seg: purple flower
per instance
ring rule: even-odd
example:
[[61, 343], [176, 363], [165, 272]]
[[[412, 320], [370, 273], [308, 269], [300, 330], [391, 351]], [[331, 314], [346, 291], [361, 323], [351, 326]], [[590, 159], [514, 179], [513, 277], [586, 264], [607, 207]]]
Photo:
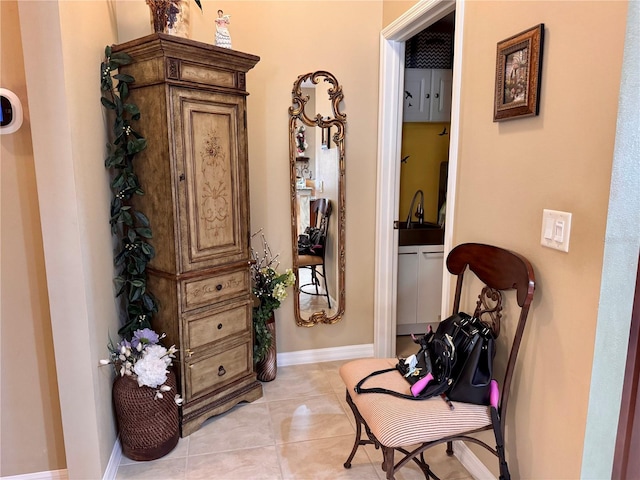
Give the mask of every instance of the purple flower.
[[137, 348], [138, 344], [142, 343], [144, 347], [144, 345], [154, 345], [158, 343], [159, 337], [157, 333], [150, 329], [146, 328], [141, 330], [136, 330], [133, 337], [131, 341], [131, 345], [133, 348]]

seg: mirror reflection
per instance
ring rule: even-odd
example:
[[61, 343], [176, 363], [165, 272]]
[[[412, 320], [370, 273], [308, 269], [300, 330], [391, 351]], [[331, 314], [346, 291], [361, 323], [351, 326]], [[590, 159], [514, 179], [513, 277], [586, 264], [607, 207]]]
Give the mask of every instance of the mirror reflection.
[[291, 196], [293, 263], [296, 275], [294, 307], [296, 322], [299, 326], [311, 326], [321, 323], [333, 324], [340, 320], [344, 314], [345, 304], [344, 276], [345, 270], [344, 241], [345, 237], [344, 176], [344, 135], [346, 116], [340, 112], [340, 105], [343, 99], [342, 89], [333, 75], [323, 70], [299, 76], [294, 83], [292, 94], [292, 105], [289, 109]]

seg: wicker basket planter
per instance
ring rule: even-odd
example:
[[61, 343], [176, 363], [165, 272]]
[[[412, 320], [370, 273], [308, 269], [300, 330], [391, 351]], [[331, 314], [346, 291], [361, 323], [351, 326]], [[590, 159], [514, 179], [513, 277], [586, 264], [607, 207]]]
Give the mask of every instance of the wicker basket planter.
[[157, 390], [146, 386], [140, 387], [135, 379], [128, 376], [118, 377], [114, 383], [113, 390], [113, 397], [123, 454], [132, 460], [141, 461], [155, 460], [169, 453], [176, 446], [179, 439], [179, 408], [173, 399], [177, 392], [175, 374], [170, 370], [166, 384], [171, 387], [171, 391], [167, 392], [162, 398], [154, 399]]

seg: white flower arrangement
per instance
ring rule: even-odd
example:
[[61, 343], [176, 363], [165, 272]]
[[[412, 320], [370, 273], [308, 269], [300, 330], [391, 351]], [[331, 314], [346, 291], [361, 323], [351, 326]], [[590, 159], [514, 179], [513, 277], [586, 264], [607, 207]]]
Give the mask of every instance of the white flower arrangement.
[[[113, 364], [115, 372], [121, 376], [130, 376], [135, 379], [140, 387], [144, 386], [156, 389], [155, 398], [163, 398], [163, 394], [170, 391], [171, 387], [165, 384], [168, 372], [167, 368], [171, 365], [177, 351], [174, 345], [167, 349], [158, 343], [166, 334], [159, 335], [151, 329], [146, 329], [136, 330], [131, 340], [124, 339], [115, 345], [110, 342], [109, 347], [110, 355], [108, 359], [100, 360], [101, 365]], [[176, 394], [174, 399], [177, 405], [181, 405], [183, 401], [179, 394]]]

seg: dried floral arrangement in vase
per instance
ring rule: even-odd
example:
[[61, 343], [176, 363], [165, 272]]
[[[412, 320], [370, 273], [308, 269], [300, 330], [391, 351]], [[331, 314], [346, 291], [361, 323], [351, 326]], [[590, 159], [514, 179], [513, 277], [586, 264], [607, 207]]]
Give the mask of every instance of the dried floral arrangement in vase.
[[[184, 37], [188, 37], [189, 10], [189, 0], [146, 0], [147, 5], [149, 6], [153, 31], [157, 33], [165, 33]], [[202, 10], [201, 0], [194, 0], [197, 6]]]
[[277, 270], [279, 266], [278, 255], [273, 256], [264, 235], [261, 230], [252, 236], [253, 240], [259, 233], [261, 243], [259, 252], [251, 247], [253, 261], [251, 267], [252, 291], [257, 300], [253, 310], [254, 342], [254, 361], [259, 364], [266, 356], [271, 348], [275, 353], [274, 329], [269, 328], [269, 324], [274, 323], [274, 312], [280, 307], [281, 303], [287, 296], [286, 288], [292, 286], [295, 282], [295, 276], [292, 269], [286, 269], [285, 273], [279, 274]]

